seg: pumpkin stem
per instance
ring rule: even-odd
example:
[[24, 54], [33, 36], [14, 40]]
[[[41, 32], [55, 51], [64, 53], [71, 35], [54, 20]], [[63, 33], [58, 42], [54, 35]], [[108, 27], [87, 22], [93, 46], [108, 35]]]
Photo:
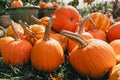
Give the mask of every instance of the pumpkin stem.
[[72, 39], [78, 43], [79, 43], [79, 48], [82, 48], [87, 46], [88, 44], [88, 42], [83, 38], [79, 35], [75, 33], [65, 30], [62, 30], [60, 33], [70, 38], [71, 39]]
[[41, 19], [36, 18], [34, 15], [31, 15], [31, 17], [37, 24], [41, 24]]
[[1, 25], [0, 28], [3, 32], [3, 36], [6, 37], [7, 36], [6, 31]]
[[32, 31], [28, 29], [27, 24], [25, 24], [21, 21], [23, 20], [19, 20], [19, 24], [21, 25], [25, 32], [29, 34], [31, 36], [35, 36], [35, 32]]
[[89, 16], [88, 16], [86, 17], [85, 17], [83, 21], [79, 24], [79, 29], [78, 33], [80, 34], [84, 32], [84, 29], [83, 28], [85, 23], [89, 18]]
[[51, 31], [51, 29], [52, 23], [55, 17], [56, 16], [54, 16], [50, 17], [50, 20], [49, 20], [47, 25], [45, 29], [45, 32], [43, 40], [47, 41], [48, 39], [49, 41], [49, 35]]
[[20, 39], [15, 29], [13, 23], [14, 25], [14, 21], [11, 20], [11, 25], [15, 38], [16, 42], [17, 40], [21, 40]]
[[92, 31], [96, 31], [97, 30], [96, 25], [92, 18], [89, 18], [90, 22], [93, 24], [94, 28], [94, 30]]

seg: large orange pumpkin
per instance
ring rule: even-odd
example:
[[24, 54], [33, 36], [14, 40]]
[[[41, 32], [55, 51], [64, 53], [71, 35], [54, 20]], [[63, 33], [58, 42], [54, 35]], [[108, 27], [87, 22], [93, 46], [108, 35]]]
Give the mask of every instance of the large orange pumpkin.
[[[105, 30], [109, 29], [110, 25], [111, 25], [111, 21], [106, 15], [99, 12], [95, 12], [91, 14], [90, 17], [95, 23], [95, 24], [97, 28], [98, 29], [102, 29], [100, 30], [107, 31]], [[92, 23], [90, 21], [89, 19], [88, 22], [87, 20], [84, 28], [85, 28], [85, 31], [90, 31], [88, 30], [94, 29], [94, 25], [92, 25]]]
[[110, 27], [107, 32], [107, 36], [109, 41], [110, 42], [116, 39], [120, 39], [120, 22], [117, 22], [112, 25]]
[[91, 39], [85, 40], [77, 34], [71, 32], [65, 31], [60, 32], [66, 36], [71, 37], [69, 38], [73, 39], [79, 43], [81, 45], [76, 46], [72, 51], [73, 52], [69, 53], [69, 58], [68, 56], [70, 63], [76, 71], [84, 76], [86, 76], [96, 78], [103, 76], [105, 72], [109, 71], [115, 64], [116, 66], [116, 60], [115, 53], [113, 49], [107, 42], [97, 39]]
[[11, 3], [11, 7], [19, 7], [23, 6], [23, 2], [20, 0], [15, 0]]
[[52, 38], [49, 38], [50, 29], [51, 25], [50, 25], [52, 21], [54, 19], [52, 18], [51, 17], [49, 24], [48, 24], [49, 26], [46, 27], [46, 29], [45, 33], [44, 38], [38, 40], [34, 45], [32, 49], [31, 58], [31, 62], [34, 68], [38, 70], [47, 71], [51, 72], [53, 71], [63, 62], [64, 58], [64, 53], [62, 47], [58, 41]]
[[10, 64], [16, 66], [22, 65], [28, 62], [29, 60], [32, 47], [32, 45], [26, 40], [21, 40], [18, 36], [16, 31], [15, 30], [14, 26], [12, 24], [12, 28], [15, 35], [15, 40], [10, 41], [3, 46], [2, 51], [2, 57], [3, 61], [7, 64]]
[[74, 32], [76, 32], [76, 31], [78, 28], [78, 23], [82, 21], [82, 19], [78, 11], [76, 11], [78, 10], [73, 7], [68, 5], [64, 5], [59, 7], [54, 11], [54, 14], [56, 17], [54, 21], [53, 20], [52, 29], [53, 29], [58, 32], [59, 32], [64, 29], [67, 30]]

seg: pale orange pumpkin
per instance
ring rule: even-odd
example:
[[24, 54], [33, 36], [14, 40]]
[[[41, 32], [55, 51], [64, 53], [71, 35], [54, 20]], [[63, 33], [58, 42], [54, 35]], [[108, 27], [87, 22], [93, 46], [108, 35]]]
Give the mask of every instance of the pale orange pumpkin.
[[120, 64], [118, 64], [114, 66], [110, 71], [108, 77], [109, 80], [119, 80], [120, 78]]
[[73, 32], [63, 30], [62, 32], [61, 30], [61, 34], [62, 34], [71, 38], [72, 39], [73, 39], [79, 43], [81, 45], [76, 46], [72, 51], [73, 52], [69, 53], [68, 59], [70, 63], [77, 72], [84, 76], [86, 76], [94, 78], [98, 78], [104, 75], [105, 73], [105, 72], [109, 71], [112, 67], [116, 65], [116, 57], [115, 53], [113, 49], [107, 42], [97, 39], [91, 39], [85, 40], [80, 36], [78, 34], [72, 33]]
[[[90, 17], [94, 22], [96, 26], [97, 29], [100, 29], [104, 31], [108, 30], [111, 24], [111, 21], [106, 15], [99, 12], [95, 12], [91, 14]], [[88, 30], [94, 29], [94, 26], [90, 21], [89, 19], [84, 26], [86, 27], [84, 27], [85, 31], [90, 31]]]
[[11, 7], [22, 7], [23, 6], [23, 2], [20, 0], [15, 0], [11, 3]]
[[45, 30], [45, 27], [43, 25], [39, 25], [37, 24], [31, 25], [27, 27], [26, 23], [25, 25], [21, 20], [19, 22], [20, 24], [23, 28], [26, 33], [25, 34], [26, 40], [28, 40], [33, 46], [34, 44], [38, 39], [43, 38]]

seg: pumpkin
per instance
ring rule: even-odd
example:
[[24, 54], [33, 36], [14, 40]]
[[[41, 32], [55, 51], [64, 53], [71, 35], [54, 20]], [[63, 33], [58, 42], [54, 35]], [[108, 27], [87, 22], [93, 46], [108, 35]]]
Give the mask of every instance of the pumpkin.
[[[15, 29], [18, 34], [19, 37], [19, 33], [21, 35], [24, 35], [24, 31], [20, 24], [17, 23], [13, 21], [13, 24]], [[9, 26], [8, 26], [7, 30], [6, 34], [7, 32], [7, 36], [15, 37], [14, 34], [13, 30], [11, 25]]]
[[120, 64], [118, 64], [114, 66], [110, 71], [108, 75], [108, 79], [111, 80], [119, 80], [120, 78]]
[[31, 17], [37, 24], [42, 25], [45, 27], [46, 27], [50, 18], [51, 17], [45, 16], [40, 19], [39, 19], [32, 15]]
[[55, 70], [61, 63], [62, 65], [62, 63], [64, 59], [64, 53], [62, 47], [58, 41], [52, 38], [49, 38], [49, 36], [52, 20], [53, 22], [53, 17], [51, 17], [47, 27], [46, 28], [44, 37], [41, 39], [40, 39], [37, 41], [36, 42], [33, 46], [31, 54], [31, 62], [34, 68], [38, 70], [51, 72]]
[[112, 25], [110, 27], [106, 33], [107, 33], [107, 37], [109, 41], [110, 42], [116, 39], [120, 39], [120, 22], [117, 22]]
[[23, 6], [23, 2], [20, 0], [15, 0], [11, 3], [11, 7], [22, 7]]
[[19, 22], [21, 26], [22, 26], [26, 33], [25, 34], [26, 40], [28, 40], [33, 46], [36, 41], [44, 36], [45, 29], [43, 25], [34, 24], [27, 27], [26, 23], [25, 25], [21, 20]]
[[2, 51], [3, 46], [8, 42], [13, 40], [15, 39], [11, 37], [7, 37], [6, 32], [6, 31], [1, 25], [0, 28], [2, 31], [3, 29], [4, 37], [0, 38], [0, 51]]
[[61, 45], [65, 53], [66, 49], [67, 51], [68, 42], [68, 38], [67, 37], [62, 35], [58, 33], [51, 33], [50, 36], [50, 38], [52, 38], [58, 41]]
[[[94, 22], [96, 26], [97, 29], [100, 29], [104, 31], [108, 30], [111, 24], [111, 21], [106, 15], [99, 12], [95, 12], [91, 14], [90, 17]], [[94, 26], [90, 21], [89, 19], [87, 22], [86, 20], [86, 24], [84, 26], [85, 31], [90, 31], [88, 30], [94, 29]]]
[[4, 45], [3, 49], [2, 50], [2, 58], [5, 63], [6, 64], [10, 64], [16, 66], [20, 66], [28, 62], [30, 58], [31, 48], [32, 50], [32, 45], [26, 40], [25, 39], [23, 40], [20, 39], [16, 31], [15, 30], [14, 25], [12, 25], [12, 28], [14, 32], [15, 36], [15, 40], [10, 41]]
[[61, 34], [62, 34], [69, 37], [74, 40], [78, 42], [80, 44], [74, 48], [70, 54], [69, 52], [68, 59], [70, 63], [77, 72], [84, 76], [86, 76], [94, 78], [98, 78], [102, 76], [114, 66], [116, 65], [116, 60], [115, 53], [113, 49], [107, 42], [97, 39], [90, 39], [86, 40], [84, 39], [79, 35], [72, 32], [63, 30], [62, 32], [61, 30]]
[[117, 40], [114, 40], [109, 43], [113, 48], [117, 56], [118, 53], [119, 55], [120, 53], [120, 39], [115, 39]]
[[39, 4], [40, 8], [47, 8], [47, 6], [46, 2], [44, 2], [40, 1]]
[[58, 3], [54, 1], [52, 2], [52, 6], [57, 8], [58, 7]]
[[77, 10], [78, 9], [76, 9], [72, 6], [68, 5], [64, 5], [59, 7], [54, 11], [54, 15], [56, 16], [54, 22], [53, 20], [52, 29], [55, 30], [57, 32], [59, 32], [64, 29], [67, 30], [74, 32], [76, 32], [78, 29], [78, 23], [82, 21], [82, 18]]
[[93, 24], [94, 28], [95, 29], [93, 29], [89, 31], [88, 31], [95, 39], [99, 39], [105, 41], [107, 41], [107, 37], [105, 31], [104, 31], [100, 29], [95, 28], [97, 27], [93, 20], [91, 19], [93, 18], [89, 18], [90, 22]]
[[[90, 39], [94, 37], [88, 32], [85, 32], [83, 28], [84, 24], [85, 23], [88, 18], [89, 20], [89, 17], [88, 17], [84, 18], [84, 20], [80, 23], [79, 27], [79, 31], [75, 34], [77, 34], [81, 35], [84, 39]], [[77, 44], [76, 42], [70, 39], [68, 39], [68, 52], [70, 52], [74, 49]]]

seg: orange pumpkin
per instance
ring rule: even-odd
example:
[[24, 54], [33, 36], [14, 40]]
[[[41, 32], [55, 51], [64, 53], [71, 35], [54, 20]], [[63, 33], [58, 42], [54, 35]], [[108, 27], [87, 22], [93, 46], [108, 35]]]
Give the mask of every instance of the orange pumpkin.
[[67, 30], [74, 32], [76, 32], [78, 29], [78, 23], [82, 21], [82, 19], [78, 11], [77, 12], [77, 8], [76, 10], [73, 6], [66, 5], [65, 5], [58, 7], [54, 12], [55, 18], [54, 22], [53, 20], [52, 29], [55, 30], [57, 32], [59, 32], [64, 29]]
[[107, 37], [109, 41], [110, 42], [116, 39], [120, 39], [120, 22], [118, 22], [114, 23], [114, 24], [110, 26], [109, 30], [107, 32]]
[[45, 30], [45, 27], [42, 25], [37, 25], [39, 24], [30, 25], [29, 27], [25, 26], [27, 25], [25, 24], [21, 21], [19, 22], [21, 26], [22, 26], [26, 33], [25, 34], [26, 40], [28, 40], [33, 46], [34, 44], [38, 39], [43, 38]]
[[[91, 14], [90, 17], [94, 22], [96, 26], [97, 29], [102, 29], [100, 30], [107, 31], [105, 30], [109, 29], [110, 25], [111, 25], [111, 21], [106, 15], [99, 12], [95, 12]], [[88, 30], [94, 29], [94, 26], [90, 21], [89, 19], [87, 22], [86, 20], [86, 24], [84, 26], [85, 31], [90, 31]]]
[[11, 3], [11, 7], [19, 7], [23, 6], [23, 2], [20, 0], [15, 0]]
[[114, 66], [110, 71], [108, 77], [109, 80], [119, 80], [120, 78], [120, 64], [118, 64]]
[[120, 53], [120, 39], [115, 39], [117, 40], [114, 40], [109, 43], [113, 48], [117, 56], [118, 53], [119, 55]]
[[[25, 34], [24, 33], [24, 31], [20, 24], [19, 24], [15, 22], [13, 22], [14, 27], [17, 33], [21, 35]], [[14, 33], [11, 25], [9, 26], [8, 26], [7, 30], [6, 34], [7, 32], [7, 36], [9, 36], [14, 37]]]
[[0, 28], [2, 31], [3, 29], [4, 37], [0, 38], [0, 51], [2, 51], [3, 46], [10, 41], [15, 40], [11, 37], [7, 37], [6, 32], [6, 31], [1, 25]]
[[58, 3], [54, 1], [52, 3], [53, 7], [57, 7], [56, 8], [58, 7]]
[[40, 19], [39, 19], [32, 15], [31, 17], [37, 24], [42, 25], [45, 27], [46, 27], [50, 18], [51, 17], [45, 16]]
[[12, 28], [14, 32], [15, 36], [15, 40], [10, 41], [4, 45], [3, 49], [2, 50], [2, 57], [3, 61], [7, 64], [10, 64], [15, 66], [19, 66], [24, 64], [28, 62], [29, 60], [32, 47], [32, 45], [26, 40], [21, 40], [18, 36], [16, 31], [15, 30], [14, 26], [12, 24]]
[[105, 72], [109, 71], [112, 67], [116, 65], [116, 58], [115, 53], [113, 49], [107, 42], [97, 39], [91, 39], [85, 40], [80, 36], [77, 34], [67, 31], [63, 31], [65, 30], [61, 31], [62, 34], [71, 38], [72, 39], [73, 39], [79, 43], [81, 45], [76, 46], [72, 51], [73, 52], [69, 53], [68, 60], [69, 58], [70, 63], [76, 71], [84, 76], [86, 76], [94, 78], [98, 78], [104, 75]]
[[46, 2], [44, 2], [40, 1], [39, 4], [40, 8], [47, 8], [47, 6]]
[[51, 18], [49, 23], [48, 25], [50, 26], [47, 26], [46, 31], [44, 37], [44, 38], [38, 40], [34, 45], [32, 49], [31, 56], [31, 62], [34, 68], [38, 70], [47, 71], [51, 72], [53, 71], [63, 62], [64, 58], [64, 53], [62, 47], [58, 41], [52, 38], [49, 38], [49, 34], [51, 25], [50, 25], [53, 19], [54, 18]]

